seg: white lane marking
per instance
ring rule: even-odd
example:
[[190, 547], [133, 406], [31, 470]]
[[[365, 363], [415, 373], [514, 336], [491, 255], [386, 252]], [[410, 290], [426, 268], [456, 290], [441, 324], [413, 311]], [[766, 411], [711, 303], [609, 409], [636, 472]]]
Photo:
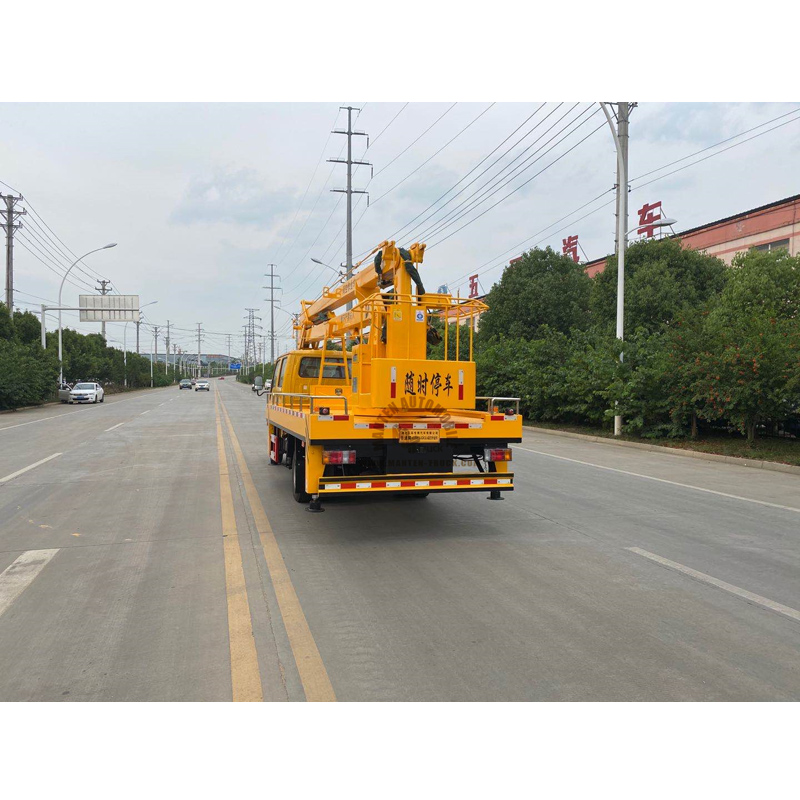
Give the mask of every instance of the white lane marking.
[[0, 478], [0, 484], [4, 483], [45, 463], [63, 454], [61, 453], [56, 453], [19, 470], [4, 477]]
[[741, 496], [701, 487], [682, 483], [652, 476], [575, 459], [514, 445], [513, 449], [520, 450], [599, 469], [649, 480], [720, 496], [793, 512], [800, 513], [800, 508], [783, 505]]
[[140, 415], [144, 415], [151, 412], [149, 411], [153, 409], [151, 409], [146, 411], [145, 411], [140, 414]]
[[790, 607], [781, 604], [764, 597], [718, 579], [704, 573], [636, 547], [630, 547], [626, 549], [643, 557], [687, 575], [697, 580], [724, 590], [751, 602], [800, 622], [800, 612]]
[[104, 432], [108, 432], [113, 430], [125, 424], [125, 422], [121, 422], [105, 430]]
[[49, 550], [34, 550], [25, 552], [0, 574], [0, 617], [9, 608], [14, 601], [30, 584], [44, 567], [59, 551], [58, 548]]
[[[25, 426], [77, 413], [86, 413], [75, 410], [61, 413], [52, 416], [13, 425], [4, 426], [0, 427], [0, 432], [7, 430]], [[87, 404], [96, 411], [102, 408], [107, 408], [114, 406], [123, 402], [127, 402], [142, 398], [138, 397], [127, 398], [110, 402], [109, 406], [104, 406], [104, 404]]]

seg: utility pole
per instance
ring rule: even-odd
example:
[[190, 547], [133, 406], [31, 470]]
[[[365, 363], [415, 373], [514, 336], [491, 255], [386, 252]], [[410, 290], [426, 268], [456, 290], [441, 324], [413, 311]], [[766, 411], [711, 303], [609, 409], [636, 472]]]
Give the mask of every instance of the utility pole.
[[274, 364], [275, 360], [275, 341], [274, 300], [275, 282], [275, 278], [280, 276], [274, 276], [275, 264], [269, 264], [270, 270], [269, 276], [265, 274], [265, 277], [269, 277], [270, 281], [269, 285], [262, 287], [270, 290], [270, 296], [269, 300], [270, 306], [270, 363]]
[[5, 195], [0, 194], [0, 198], [5, 204], [5, 209], [0, 209], [0, 214], [4, 219], [3, 228], [6, 234], [6, 269], [5, 300], [9, 313], [13, 317], [13, 295], [14, 291], [13, 284], [13, 243], [15, 230], [22, 228], [22, 223], [14, 223], [17, 218], [28, 213], [25, 209], [15, 210], [16, 203], [23, 201], [23, 196]]
[[[635, 104], [621, 102], [616, 104], [616, 129], [605, 102], [601, 104], [614, 140], [617, 157], [617, 184], [616, 189], [617, 223], [616, 244], [618, 277], [617, 281], [616, 336], [620, 341], [624, 341], [624, 278], [628, 225], [628, 167], [629, 119], [630, 110]], [[622, 432], [622, 415], [614, 415], [614, 435], [619, 436]], [[620, 361], [624, 360], [621, 352]]]
[[166, 353], [165, 374], [167, 374], [169, 370], [169, 360], [170, 338], [170, 322], [168, 319], [166, 326], [167, 330], [165, 342], [166, 342]]
[[200, 378], [201, 364], [200, 356], [201, 342], [201, 327], [202, 323], [200, 321], [197, 325], [197, 362], [196, 366], [197, 372], [197, 377]]
[[[352, 185], [352, 165], [373, 166], [370, 162], [352, 160], [352, 136], [368, 136], [365, 132], [352, 130], [352, 112], [361, 110], [350, 106], [340, 107], [340, 110], [347, 110], [348, 118], [347, 130], [334, 129], [332, 133], [347, 135], [347, 159], [333, 158], [327, 161], [334, 163], [342, 163], [347, 165], [347, 188], [330, 190], [339, 193], [347, 194], [346, 229], [346, 279], [351, 279], [353, 267], [352, 224], [352, 197], [353, 193], [367, 194], [366, 190], [353, 190]], [[352, 301], [346, 305], [348, 310], [352, 309]], [[367, 147], [369, 147], [369, 141], [367, 137]]]
[[157, 343], [159, 327], [161, 327], [157, 325], [153, 325], [153, 333], [154, 349], [151, 353], [151, 376], [151, 388], [153, 388], [154, 378], [153, 374], [154, 364], [154, 354], [157, 358]]
[[[99, 279], [97, 282], [101, 285], [97, 288], [99, 293], [104, 296], [108, 294], [110, 290], [109, 288], [111, 282], [107, 280]], [[105, 341], [106, 335], [106, 324], [104, 320], [101, 324], [101, 333]]]
[[226, 334], [227, 338], [227, 344], [228, 364], [229, 370], [230, 372], [231, 354], [231, 342], [232, 334]]

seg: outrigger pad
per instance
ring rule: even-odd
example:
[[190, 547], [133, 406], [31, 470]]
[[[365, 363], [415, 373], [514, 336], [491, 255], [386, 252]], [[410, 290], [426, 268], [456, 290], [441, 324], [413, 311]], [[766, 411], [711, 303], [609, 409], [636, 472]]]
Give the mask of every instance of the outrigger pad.
[[313, 513], [320, 513], [325, 512], [321, 505], [321, 501], [318, 496], [316, 499], [312, 499], [309, 504], [306, 510]]

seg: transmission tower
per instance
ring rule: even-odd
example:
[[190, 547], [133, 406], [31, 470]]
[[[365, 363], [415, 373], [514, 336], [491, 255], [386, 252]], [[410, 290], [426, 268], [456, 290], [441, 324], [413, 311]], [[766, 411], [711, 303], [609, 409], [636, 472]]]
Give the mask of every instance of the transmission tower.
[[[369, 194], [364, 190], [353, 190], [352, 185], [352, 165], [372, 166], [371, 162], [352, 160], [352, 136], [367, 136], [367, 147], [369, 147], [368, 133], [361, 131], [353, 131], [352, 126], [352, 112], [361, 110], [350, 106], [339, 108], [342, 110], [347, 110], [348, 122], [346, 130], [334, 129], [331, 133], [347, 135], [347, 159], [336, 158], [328, 159], [328, 162], [347, 164], [347, 184], [346, 189], [334, 189], [330, 191], [347, 194], [346, 231], [346, 276], [348, 280], [352, 277], [353, 263], [352, 232], [352, 195], [356, 193], [361, 194]], [[347, 303], [347, 310], [352, 309], [352, 303]]]
[[9, 313], [13, 316], [13, 243], [15, 230], [22, 228], [22, 224], [14, 221], [28, 212], [23, 209], [17, 211], [15, 207], [18, 202], [24, 201], [22, 196], [6, 195], [0, 194], [0, 198], [5, 204], [5, 209], [0, 208], [0, 214], [4, 218], [3, 228], [6, 234], [6, 271], [5, 300]]
[[256, 316], [257, 308], [245, 308], [248, 313], [247, 322], [245, 326], [245, 363], [250, 366], [255, 364], [257, 359], [256, 340], [256, 330], [261, 330], [262, 326], [256, 324], [256, 320], [261, 321], [261, 318]]
[[201, 359], [200, 355], [201, 347], [202, 332], [201, 327], [202, 323], [200, 321], [197, 325], [197, 354], [196, 371], [196, 375], [199, 379], [201, 372]]

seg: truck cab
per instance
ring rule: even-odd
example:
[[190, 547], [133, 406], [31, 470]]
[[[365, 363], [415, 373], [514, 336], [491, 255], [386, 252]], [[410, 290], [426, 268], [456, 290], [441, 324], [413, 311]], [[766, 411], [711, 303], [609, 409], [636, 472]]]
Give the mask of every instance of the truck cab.
[[[346, 362], [342, 350], [318, 350], [296, 350], [277, 358], [271, 389], [273, 394], [283, 393], [292, 394], [323, 394], [328, 393], [349, 396], [350, 380], [352, 372], [352, 357], [348, 352]], [[338, 387], [340, 392], [327, 392], [327, 387]], [[324, 392], [320, 387], [326, 387]]]

